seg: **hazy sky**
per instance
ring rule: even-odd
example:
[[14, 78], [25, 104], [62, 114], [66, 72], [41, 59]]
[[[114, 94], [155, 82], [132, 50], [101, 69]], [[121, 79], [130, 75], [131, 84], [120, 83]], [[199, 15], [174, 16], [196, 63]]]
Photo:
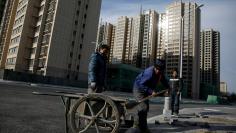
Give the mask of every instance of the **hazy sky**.
[[[236, 10], [236, 0], [182, 0], [185, 2], [195, 2], [200, 5], [200, 4], [204, 4], [201, 11], [201, 29], [212, 28], [220, 32], [221, 36], [220, 57], [220, 67], [221, 72], [220, 73], [221, 81], [227, 81], [229, 91], [232, 92], [232, 91], [236, 92], [236, 71], [233, 70], [236, 68]], [[165, 12], [166, 6], [177, 0], [102, 0], [101, 18], [104, 21], [115, 23], [117, 18], [120, 16], [133, 16], [137, 15], [140, 11], [140, 5], [144, 9], [153, 9], [160, 13]]]

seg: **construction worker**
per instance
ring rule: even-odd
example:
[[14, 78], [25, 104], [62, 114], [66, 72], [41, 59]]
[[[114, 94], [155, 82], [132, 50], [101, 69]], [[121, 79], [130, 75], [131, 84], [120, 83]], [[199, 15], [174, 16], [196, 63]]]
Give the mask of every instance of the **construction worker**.
[[[157, 85], [160, 81], [164, 86], [165, 88], [169, 89], [169, 85], [164, 75], [165, 64], [163, 60], [158, 59], [155, 64], [155, 65], [150, 67], [146, 69], [141, 73], [137, 76], [133, 87], [133, 94], [136, 100], [140, 101], [141, 100], [146, 97], [151, 95], [156, 96], [157, 94]], [[139, 130], [143, 133], [148, 133], [149, 131], [147, 124], [147, 114], [149, 110], [149, 101], [147, 100], [145, 101], [140, 103], [137, 107], [137, 113], [134, 119], [134, 128], [139, 128]]]
[[109, 46], [104, 44], [102, 44], [101, 46], [100, 44], [98, 51], [92, 54], [90, 60], [88, 70], [88, 93], [100, 93], [104, 91], [105, 85], [106, 67], [107, 53], [108, 55], [109, 50]]

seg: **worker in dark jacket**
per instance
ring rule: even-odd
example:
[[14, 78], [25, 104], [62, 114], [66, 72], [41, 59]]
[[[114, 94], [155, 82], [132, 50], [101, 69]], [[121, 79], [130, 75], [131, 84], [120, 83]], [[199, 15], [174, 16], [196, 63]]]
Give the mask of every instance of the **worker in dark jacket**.
[[106, 65], [107, 55], [109, 50], [109, 46], [104, 44], [102, 45], [100, 45], [98, 51], [94, 53], [91, 55], [88, 70], [88, 93], [100, 93], [104, 90], [105, 84], [106, 69]]
[[[157, 93], [157, 86], [160, 81], [165, 87], [165, 88], [169, 89], [169, 85], [164, 75], [165, 64], [163, 60], [159, 60], [158, 58], [155, 65], [150, 67], [146, 69], [141, 73], [137, 76], [134, 84], [133, 91], [134, 97], [139, 101], [148, 96], [151, 95], [155, 96]], [[139, 104], [139, 105], [137, 108], [137, 113], [138, 113], [134, 120], [134, 127], [137, 128], [143, 132], [149, 132], [147, 125], [147, 113], [149, 110], [149, 101], [147, 100], [143, 102]]]
[[173, 69], [172, 72], [172, 77], [169, 82], [171, 91], [171, 105], [172, 115], [178, 115], [179, 113], [179, 107], [180, 95], [182, 88], [182, 80], [178, 78], [178, 76], [177, 69]]

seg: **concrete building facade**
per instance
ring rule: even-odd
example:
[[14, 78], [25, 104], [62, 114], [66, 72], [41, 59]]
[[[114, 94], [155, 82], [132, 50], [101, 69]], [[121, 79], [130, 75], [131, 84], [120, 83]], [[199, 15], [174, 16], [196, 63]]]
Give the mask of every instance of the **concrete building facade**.
[[96, 46], [92, 42], [96, 41], [97, 30], [101, 4], [101, 0], [76, 0], [72, 1], [60, 0], [42, 0], [38, 1], [26, 0], [20, 0], [18, 4], [10, 41], [5, 67], [14, 71], [33, 73], [46, 76], [64, 78], [76, 80], [87, 79], [88, 59]]
[[201, 42], [200, 53], [201, 51], [200, 58], [200, 65], [201, 79], [201, 83], [204, 83], [209, 84], [214, 86], [219, 90], [215, 90], [219, 92], [220, 86], [220, 34], [219, 32], [212, 29], [205, 29], [207, 30], [202, 30], [201, 35]]

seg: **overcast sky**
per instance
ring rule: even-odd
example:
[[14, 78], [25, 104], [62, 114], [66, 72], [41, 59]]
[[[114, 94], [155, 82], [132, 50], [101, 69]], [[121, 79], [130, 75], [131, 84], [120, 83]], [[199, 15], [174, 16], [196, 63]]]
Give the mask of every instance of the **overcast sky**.
[[[201, 29], [212, 28], [220, 32], [221, 36], [220, 56], [220, 66], [221, 71], [220, 73], [221, 81], [226, 81], [230, 92], [236, 92], [236, 71], [233, 69], [236, 68], [236, 12], [235, 14], [236, 6], [236, 0], [182, 0], [185, 2], [195, 2], [200, 5], [201, 4], [205, 4], [201, 9], [202, 13], [201, 24]], [[141, 4], [144, 10], [149, 9], [153, 9], [160, 13], [165, 12], [166, 6], [177, 0], [102, 0], [101, 17], [103, 21], [107, 21], [115, 24], [117, 18], [120, 16], [133, 16], [137, 15], [140, 11]]]

